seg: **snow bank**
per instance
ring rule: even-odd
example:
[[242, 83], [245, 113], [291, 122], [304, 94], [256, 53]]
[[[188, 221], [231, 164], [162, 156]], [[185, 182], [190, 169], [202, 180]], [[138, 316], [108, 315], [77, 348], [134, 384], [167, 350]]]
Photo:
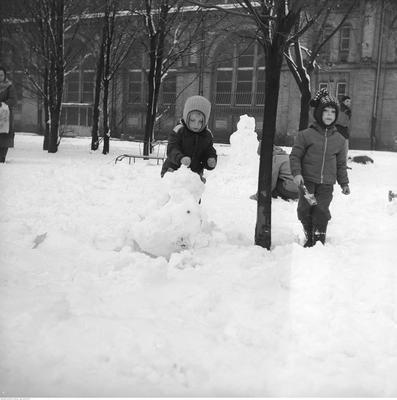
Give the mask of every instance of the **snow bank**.
[[[256, 191], [257, 175], [251, 171], [249, 160], [257, 158], [252, 126], [239, 132], [236, 146], [218, 146], [220, 155], [216, 170], [208, 172], [205, 187], [186, 168], [160, 179], [160, 166], [150, 159], [113, 164], [117, 154], [139, 152], [134, 143], [111, 142], [109, 155], [91, 152], [89, 139], [63, 139], [58, 154], [42, 152], [42, 137], [16, 134], [16, 147], [9, 150], [8, 163], [0, 165], [0, 389], [5, 397], [397, 397], [397, 341], [397, 228], [396, 199], [388, 202], [387, 191], [397, 192], [396, 176], [397, 153], [350, 151], [351, 155], [369, 154], [375, 163], [368, 165], [352, 164], [349, 171], [351, 195], [345, 196], [335, 187], [326, 247], [319, 244], [309, 250], [302, 247], [303, 233], [296, 215], [296, 202], [272, 200], [272, 248], [270, 252], [253, 244], [257, 206], [248, 196]], [[246, 154], [246, 162], [236, 163], [240, 154]], [[170, 224], [179, 229], [167, 230]]]

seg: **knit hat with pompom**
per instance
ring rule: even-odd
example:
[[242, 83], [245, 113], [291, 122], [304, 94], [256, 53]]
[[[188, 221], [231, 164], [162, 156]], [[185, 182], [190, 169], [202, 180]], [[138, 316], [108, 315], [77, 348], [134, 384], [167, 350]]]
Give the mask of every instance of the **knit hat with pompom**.
[[323, 88], [318, 91], [315, 96], [310, 102], [310, 106], [314, 108], [313, 115], [315, 119], [320, 125], [320, 126], [325, 127], [325, 125], [322, 120], [323, 111], [325, 107], [331, 107], [336, 110], [336, 114], [335, 121], [330, 126], [334, 125], [338, 118], [339, 110], [339, 105], [338, 101], [334, 97], [329, 94], [327, 89]]

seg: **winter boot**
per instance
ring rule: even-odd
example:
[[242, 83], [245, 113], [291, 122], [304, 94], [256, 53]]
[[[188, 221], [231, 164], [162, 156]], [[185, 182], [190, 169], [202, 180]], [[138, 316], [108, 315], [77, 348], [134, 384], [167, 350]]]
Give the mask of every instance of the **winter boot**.
[[0, 147], [0, 163], [5, 163], [6, 161], [6, 157], [8, 150], [8, 148], [6, 147]]
[[311, 223], [302, 223], [305, 235], [306, 241], [304, 244], [304, 247], [307, 248], [307, 247], [311, 247], [314, 245], [313, 238], [313, 227]]
[[326, 227], [322, 228], [323, 229], [315, 228], [313, 231], [313, 247], [318, 241], [320, 242], [324, 245], [325, 245], [326, 237]]

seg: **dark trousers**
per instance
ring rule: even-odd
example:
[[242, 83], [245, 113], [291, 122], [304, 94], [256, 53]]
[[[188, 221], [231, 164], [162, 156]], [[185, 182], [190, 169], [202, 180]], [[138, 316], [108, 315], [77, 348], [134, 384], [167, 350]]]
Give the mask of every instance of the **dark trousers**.
[[329, 207], [333, 197], [333, 185], [327, 184], [317, 184], [309, 181], [305, 181], [305, 185], [309, 192], [314, 194], [317, 201], [317, 205], [311, 206], [304, 197], [302, 192], [300, 192], [297, 211], [298, 218], [304, 226], [312, 226], [314, 230], [318, 230], [320, 232], [325, 232], [327, 227], [328, 222], [331, 218]]
[[6, 156], [8, 151], [8, 147], [0, 147], [0, 162], [4, 163], [6, 159]]

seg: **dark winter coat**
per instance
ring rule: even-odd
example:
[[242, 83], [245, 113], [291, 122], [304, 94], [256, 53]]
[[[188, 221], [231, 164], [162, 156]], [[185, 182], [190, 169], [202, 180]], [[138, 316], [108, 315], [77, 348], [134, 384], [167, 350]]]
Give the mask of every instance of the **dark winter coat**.
[[216, 151], [213, 145], [213, 138], [212, 134], [208, 129], [204, 129], [202, 132], [196, 133], [188, 129], [182, 120], [181, 124], [177, 125], [169, 135], [168, 139], [167, 154], [167, 158], [162, 166], [161, 177], [170, 169], [175, 170], [179, 169], [182, 157], [187, 156], [191, 158], [191, 164], [189, 168], [200, 175], [202, 175], [204, 168], [210, 170], [214, 168], [209, 167], [207, 163], [208, 158], [213, 158], [217, 159]]
[[290, 161], [291, 171], [293, 176], [302, 175], [305, 180], [320, 184], [333, 184], [337, 181], [341, 187], [349, 183], [347, 172], [346, 159], [346, 149], [344, 137], [339, 133], [335, 127], [325, 128], [320, 127], [319, 123], [315, 123], [307, 129], [299, 132], [296, 138], [295, 143], [290, 154]]
[[8, 148], [10, 147], [14, 147], [14, 138], [13, 115], [13, 109], [16, 105], [17, 101], [15, 90], [11, 82], [7, 80], [0, 83], [0, 102], [8, 105], [10, 112], [10, 127], [8, 133], [0, 133], [0, 147], [4, 147]]

